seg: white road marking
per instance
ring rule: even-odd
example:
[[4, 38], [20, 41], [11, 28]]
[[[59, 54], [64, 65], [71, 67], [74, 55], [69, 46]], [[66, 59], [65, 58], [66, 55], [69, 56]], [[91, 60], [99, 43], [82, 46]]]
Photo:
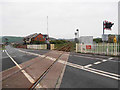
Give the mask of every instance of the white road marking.
[[93, 65], [91, 64], [87, 65], [83, 67], [88, 68]]
[[91, 68], [89, 68], [89, 69], [100, 72], [107, 74], [118, 77], [120, 77], [120, 75], [119, 75], [112, 73], [106, 72], [104, 71]]
[[[76, 64], [75, 64], [68, 62], [67, 61], [67, 65], [72, 67], [84, 70], [90, 72], [100, 75], [108, 77], [113, 79], [120, 80], [119, 76], [120, 78], [120, 75], [119, 75], [112, 73], [106, 72], [104, 71], [91, 68], [88, 67], [90, 66], [92, 65], [90, 63], [89, 66], [87, 64], [87, 67]], [[65, 61], [61, 60], [58, 60], [59, 63], [65, 64]], [[54, 59], [49, 59], [52, 60]], [[112, 76], [111, 77], [111, 75], [112, 75]]]
[[102, 62], [106, 62], [108, 60], [103, 59]]
[[[6, 53], [15, 64], [21, 71], [31, 83], [34, 83], [35, 81], [25, 70], [21, 70], [23, 69], [18, 65], [20, 64], [16, 64], [18, 63], [10, 56], [6, 50], [5, 51]], [[41, 85], [40, 86], [41, 88]]]
[[[117, 75], [112, 73], [105, 72], [100, 70], [99, 71], [101, 71], [101, 72], [98, 72], [98, 70], [95, 71], [95, 69], [93, 71], [92, 68], [90, 68], [91, 70], [89, 70], [89, 68], [84, 68], [84, 66], [78, 65], [77, 64], [69, 63], [68, 61], [67, 65], [74, 67], [74, 68], [78, 68], [79, 69], [85, 70], [85, 71], [91, 72], [99, 75], [105, 76], [113, 79], [120, 80], [120, 78], [116, 77], [115, 76], [120, 76], [120, 75]], [[101, 73], [101, 72], [104, 72], [104, 73]], [[114, 76], [111, 76], [111, 75], [114, 75]], [[105, 74], [105, 73], [107, 73]], [[109, 74], [109, 75], [108, 75]]]
[[[67, 62], [67, 65], [72, 67], [71, 67], [78, 68], [78, 69], [81, 69], [89, 72], [91, 72], [99, 75], [102, 75], [102, 76], [108, 77], [113, 79], [120, 80], [120, 78], [118, 76], [120, 76], [120, 75], [114, 74], [114, 73], [109, 73], [109, 72], [106, 72], [101, 70], [97, 70], [97, 69], [89, 68], [87, 67], [86, 69], [85, 66], [82, 66], [77, 64], [73, 64], [73, 63]], [[92, 57], [78, 56], [78, 57], [85, 57], [85, 58], [89, 58], [89, 59], [99, 59], [99, 60], [102, 60], [104, 63], [106, 60], [104, 60], [100, 58], [91, 58]], [[62, 60], [58, 60], [59, 63], [65, 64], [65, 61]], [[51, 57], [50, 59], [49, 57], [46, 57], [49, 58], [50, 60], [54, 60], [55, 58], [53, 58]], [[44, 57], [41, 54], [40, 56]], [[34, 53], [31, 53], [31, 54], [34, 54]], [[77, 55], [74, 55], [74, 56], [77, 56]], [[91, 66], [91, 65], [88, 65]], [[92, 69], [90, 70], [90, 69]], [[108, 75], [108, 74], [110, 74]], [[71, 56], [72, 56], [72, 55]], [[108, 60], [107, 61], [108, 61]], [[112, 76], [111, 75], [112, 75]], [[116, 77], [115, 77], [116, 76]]]
[[67, 62], [68, 61], [58, 60], [60, 61], [64, 61], [62, 62], [64, 65], [63, 69], [60, 75], [57, 83], [55, 88], [60, 88], [60, 87], [64, 73], [66, 68]]
[[71, 56], [82, 57], [92, 59], [104, 60], [100, 58], [95, 58], [94, 56], [94, 58], [86, 56], [82, 56], [74, 55], [69, 55]]
[[98, 62], [100, 61], [93, 63], [96, 64], [96, 65], [101, 63], [103, 62]]
[[[102, 58], [98, 58], [94, 57], [94, 58], [87, 56], [83, 56], [73, 55], [69, 55], [72, 56], [81, 57], [91, 59], [104, 60]], [[120, 62], [120, 61], [108, 59], [107, 61], [116, 62]]]
[[18, 51], [29, 54], [42, 57], [45, 57], [45, 55], [35, 54], [37, 53], [28, 52], [21, 50], [17, 49]]
[[112, 57], [108, 59], [110, 60], [114, 58], [112, 58]]

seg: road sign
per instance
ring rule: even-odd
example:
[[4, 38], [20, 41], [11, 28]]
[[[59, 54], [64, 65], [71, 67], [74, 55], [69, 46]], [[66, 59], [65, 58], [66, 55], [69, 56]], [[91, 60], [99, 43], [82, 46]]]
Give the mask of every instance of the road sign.
[[107, 34], [103, 34], [102, 37], [102, 41], [108, 41], [108, 35]]
[[86, 45], [86, 49], [91, 49], [91, 45]]

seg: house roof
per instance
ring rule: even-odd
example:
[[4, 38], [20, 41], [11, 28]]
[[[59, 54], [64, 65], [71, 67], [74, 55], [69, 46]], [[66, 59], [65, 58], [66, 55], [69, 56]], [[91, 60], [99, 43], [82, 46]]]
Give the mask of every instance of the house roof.
[[37, 35], [37, 33], [33, 33], [35, 34], [31, 34], [25, 37], [26, 38], [31, 38]]
[[[38, 33], [34, 33], [34, 34], [29, 35], [25, 37], [25, 39], [30, 38], [34, 38], [38, 36], [38, 35], [42, 33], [36, 34]], [[49, 35], [45, 34], [41, 34], [46, 37]]]

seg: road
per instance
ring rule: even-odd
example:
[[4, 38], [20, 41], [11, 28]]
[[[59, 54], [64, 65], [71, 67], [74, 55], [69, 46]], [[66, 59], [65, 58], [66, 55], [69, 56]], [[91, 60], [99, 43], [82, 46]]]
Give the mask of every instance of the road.
[[[69, 66], [67, 65], [63, 78], [61, 84], [60, 88], [118, 88], [118, 80], [114, 79], [113, 75], [112, 74], [120, 75], [118, 71], [118, 64], [120, 64], [120, 60], [118, 58], [112, 57], [103, 56], [95, 55], [91, 55], [81, 54], [71, 53], [69, 57], [68, 62], [79, 65], [83, 66], [87, 68], [92, 68], [92, 70], [86, 70], [79, 68], [75, 68], [71, 66]], [[93, 72], [93, 69], [97, 70], [95, 71], [101, 70], [103, 72], [108, 72], [105, 74], [104, 74], [97, 72]], [[110, 73], [110, 77], [105, 75], [109, 75], [108, 73]]]
[[[6, 50], [15, 61], [19, 64], [20, 64], [27, 61], [32, 59], [36, 57], [37, 57], [37, 56], [24, 53], [21, 52], [17, 50], [17, 49], [10, 46], [6, 46]], [[2, 71], [6, 70], [13, 67], [14, 65], [15, 67], [15, 65], [10, 58], [6, 53], [5, 50], [2, 52], [2, 59], [0, 59], [1, 62], [2, 60]], [[42, 55], [48, 52], [50, 50], [35, 50], [21, 49], [21, 50], [30, 52], [34, 52], [34, 53]]]
[[[107, 56], [93, 55], [88, 54], [72, 53], [72, 51], [69, 55], [68, 61], [66, 60], [67, 61], [65, 70], [63, 70], [63, 75], [61, 79], [60, 86], [58, 87], [63, 88], [118, 88], [119, 81], [120, 73], [118, 67], [119, 69], [120, 60], [118, 59], [120, 58]], [[37, 57], [38, 54], [39, 55], [44, 55], [50, 51], [51, 50], [39, 50], [21, 49], [17, 49], [10, 46], [6, 46], [6, 51], [3, 51], [2, 54], [2, 61], [1, 59], [2, 65], [2, 71], [5, 71], [17, 65], [11, 60], [10, 55], [17, 63], [18, 64], [24, 63], [31, 60], [32, 59]], [[51, 56], [55, 58], [57, 56], [57, 52], [56, 54], [53, 50], [53, 52], [49, 53], [50, 57], [52, 57]], [[33, 72], [37, 73], [33, 70], [30, 70], [30, 73], [25, 69], [26, 72], [31, 75], [34, 74]], [[60, 69], [57, 65], [59, 65], [58, 63], [59, 63], [63, 64], [63, 60], [62, 62], [58, 62], [56, 65], [55, 68], [58, 68], [59, 71]], [[45, 63], [43, 63], [43, 66], [47, 66], [47, 62], [51, 63], [50, 62], [50, 60], [49, 60]], [[52, 72], [49, 73], [51, 73], [55, 73], [54, 69], [54, 67]], [[48, 79], [49, 78], [49, 74], [48, 74], [46, 78]], [[25, 53], [26, 52], [30, 52], [33, 54], [27, 53]], [[20, 51], [25, 51], [24, 53], [22, 52]], [[52, 77], [54, 78], [53, 74]], [[9, 54], [9, 55], [7, 54], [8, 52]], [[47, 59], [51, 59], [49, 58], [47, 58]], [[21, 74], [23, 75], [22, 77], [25, 75]], [[27, 82], [29, 82], [28, 79]], [[49, 83], [49, 81], [46, 82]], [[39, 61], [42, 62], [44, 61]], [[52, 81], [51, 78], [50, 80]], [[36, 53], [37, 55], [35, 55]], [[62, 59], [64, 59], [63, 57]], [[55, 81], [54, 79], [53, 81]], [[6, 83], [5, 81], [4, 83]], [[42, 66], [42, 63], [41, 64]], [[56, 79], [57, 81], [57, 78]]]

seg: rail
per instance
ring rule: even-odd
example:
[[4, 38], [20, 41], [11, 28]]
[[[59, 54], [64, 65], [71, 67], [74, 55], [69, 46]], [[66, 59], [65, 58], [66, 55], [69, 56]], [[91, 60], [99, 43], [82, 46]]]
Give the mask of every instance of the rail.
[[[29, 90], [34, 90], [36, 87], [42, 80], [50, 70], [52, 67], [59, 59], [64, 53], [65, 52], [62, 52], [54, 62], [43, 72], [41, 76], [37, 79], [35, 83], [33, 83], [31, 87], [30, 86]], [[70, 45], [71, 47], [70, 43], [67, 47], [65, 46], [60, 49], [59, 50], [59, 51], [63, 51], [64, 50], [64, 51], [68, 52], [70, 49]], [[69, 49], [69, 50], [68, 51], [68, 49]], [[63, 48], [64, 48], [64, 49], [63, 49]]]

